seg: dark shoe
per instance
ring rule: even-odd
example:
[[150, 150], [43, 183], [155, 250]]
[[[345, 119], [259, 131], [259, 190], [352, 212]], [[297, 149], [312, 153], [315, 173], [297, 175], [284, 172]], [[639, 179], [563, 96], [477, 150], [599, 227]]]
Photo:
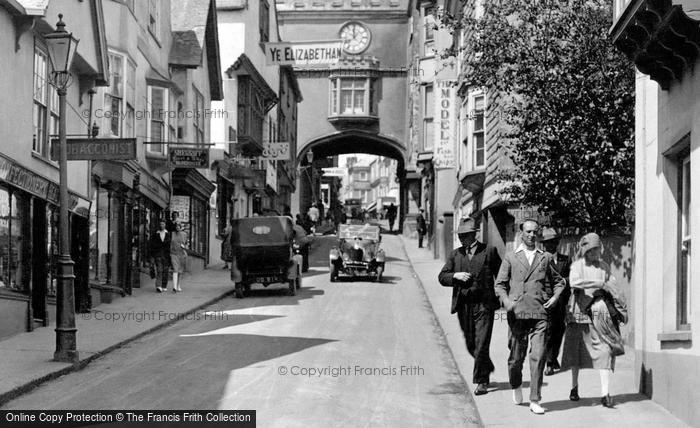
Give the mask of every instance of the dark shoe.
[[554, 368], [551, 366], [547, 366], [544, 372], [545, 377], [546, 376], [550, 376], [554, 374], [555, 372]]
[[157, 293], [161, 293], [163, 291], [161, 287], [157, 287], [157, 289], [156, 287]]
[[474, 391], [474, 395], [483, 395], [488, 393], [488, 389], [487, 388], [488, 384], [486, 383], [482, 383], [478, 384]]
[[579, 401], [580, 398], [578, 392], [578, 386], [575, 387], [571, 389], [569, 399], [572, 401]]
[[605, 407], [612, 408], [614, 405], [612, 397], [608, 394], [608, 395], [602, 397], [601, 400], [601, 404]]

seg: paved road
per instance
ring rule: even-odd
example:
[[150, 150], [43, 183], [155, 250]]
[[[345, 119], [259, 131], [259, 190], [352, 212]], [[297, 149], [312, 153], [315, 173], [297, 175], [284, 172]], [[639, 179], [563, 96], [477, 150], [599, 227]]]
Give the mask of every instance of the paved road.
[[83, 370], [48, 383], [6, 405], [5, 409], [257, 409], [259, 427], [342, 426], [472, 426], [478, 424], [473, 404], [422, 290], [406, 260], [404, 251], [397, 236], [385, 235], [383, 244], [390, 256], [383, 284], [361, 281], [329, 282], [326, 258], [332, 237], [318, 238], [312, 249], [310, 271], [305, 275], [301, 292], [295, 297], [286, 296], [284, 287], [261, 289], [254, 287], [251, 297], [241, 300], [227, 299], [197, 314], [199, 319], [183, 320], [96, 360]]

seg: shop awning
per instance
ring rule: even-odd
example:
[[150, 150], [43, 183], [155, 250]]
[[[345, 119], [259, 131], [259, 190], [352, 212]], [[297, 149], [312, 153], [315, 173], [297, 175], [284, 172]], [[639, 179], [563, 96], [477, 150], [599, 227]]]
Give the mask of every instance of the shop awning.
[[208, 180], [205, 176], [195, 169], [191, 168], [176, 168], [172, 174], [173, 183], [172, 184], [174, 190], [184, 190], [189, 194], [200, 199], [208, 200], [216, 187], [216, 186]]

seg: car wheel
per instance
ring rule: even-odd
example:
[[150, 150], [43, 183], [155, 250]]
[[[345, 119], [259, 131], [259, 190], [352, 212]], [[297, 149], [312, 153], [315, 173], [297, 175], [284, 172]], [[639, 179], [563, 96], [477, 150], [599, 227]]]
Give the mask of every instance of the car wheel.
[[236, 284], [235, 282], [235, 294], [236, 298], [242, 299], [244, 296], [244, 288], [242, 283], [241, 282], [237, 282]]
[[384, 269], [385, 268], [381, 266], [377, 268], [377, 272], [376, 279], [379, 283], [380, 281], [381, 283], [383, 274]]

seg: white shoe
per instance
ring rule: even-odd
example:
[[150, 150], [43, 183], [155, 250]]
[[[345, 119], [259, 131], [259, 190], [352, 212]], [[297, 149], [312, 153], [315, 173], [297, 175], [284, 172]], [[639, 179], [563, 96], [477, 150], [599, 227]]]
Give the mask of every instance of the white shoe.
[[545, 413], [545, 409], [540, 406], [538, 402], [531, 402], [529, 407], [531, 412], [540, 415]]
[[518, 388], [513, 389], [513, 400], [514, 404], [518, 405], [522, 403], [523, 402], [522, 387], [518, 387]]

